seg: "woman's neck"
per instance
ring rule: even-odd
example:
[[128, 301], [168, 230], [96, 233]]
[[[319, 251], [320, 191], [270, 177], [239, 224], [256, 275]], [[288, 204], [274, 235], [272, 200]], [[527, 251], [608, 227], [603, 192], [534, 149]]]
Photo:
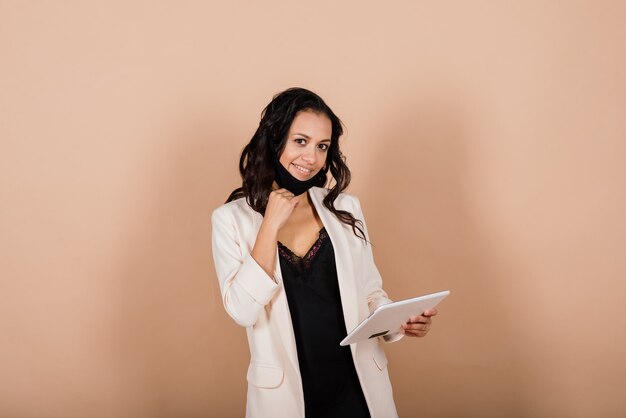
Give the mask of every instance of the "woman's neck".
[[296, 200], [297, 198], [299, 202], [297, 208], [296, 206], [296, 210], [300, 209], [306, 209], [310, 207], [311, 203], [310, 198], [308, 192], [305, 192], [300, 195], [295, 197]]

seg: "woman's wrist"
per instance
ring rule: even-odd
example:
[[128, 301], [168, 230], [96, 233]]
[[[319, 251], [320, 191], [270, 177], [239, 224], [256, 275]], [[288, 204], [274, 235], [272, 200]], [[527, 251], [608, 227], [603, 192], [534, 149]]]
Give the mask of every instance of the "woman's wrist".
[[261, 226], [257, 235], [256, 241], [252, 250], [251, 255], [273, 280], [275, 281], [274, 277], [275, 258], [278, 236], [278, 228], [264, 222]]
[[260, 228], [258, 233], [258, 237], [263, 236], [264, 239], [270, 239], [273, 241], [277, 241], [278, 238], [279, 228], [276, 226], [266, 222], [263, 222]]

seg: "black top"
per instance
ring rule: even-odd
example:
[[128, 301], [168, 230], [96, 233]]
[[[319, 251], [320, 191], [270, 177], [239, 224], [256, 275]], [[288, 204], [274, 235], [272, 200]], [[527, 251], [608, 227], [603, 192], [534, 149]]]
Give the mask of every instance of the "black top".
[[303, 257], [297, 256], [279, 241], [280, 265], [294, 329], [300, 370], [303, 385], [306, 417], [343, 418], [358, 418], [370, 416], [357, 375], [349, 346], [342, 347], [338, 344], [347, 334], [342, 309], [333, 247], [325, 228], [321, 228], [318, 239]]

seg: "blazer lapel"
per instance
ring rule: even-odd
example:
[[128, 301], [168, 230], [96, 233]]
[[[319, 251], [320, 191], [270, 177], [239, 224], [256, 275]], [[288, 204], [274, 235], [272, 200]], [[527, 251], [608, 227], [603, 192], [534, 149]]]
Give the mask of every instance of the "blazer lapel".
[[324, 225], [333, 245], [334, 252], [337, 270], [338, 281], [343, 312], [347, 331], [349, 332], [357, 326], [359, 322], [359, 313], [357, 295], [355, 290], [354, 273], [352, 262], [352, 255], [350, 251], [351, 247], [347, 237], [346, 232], [348, 227], [323, 205], [323, 199], [326, 193], [325, 189], [314, 187], [309, 190], [309, 194], [321, 220]]

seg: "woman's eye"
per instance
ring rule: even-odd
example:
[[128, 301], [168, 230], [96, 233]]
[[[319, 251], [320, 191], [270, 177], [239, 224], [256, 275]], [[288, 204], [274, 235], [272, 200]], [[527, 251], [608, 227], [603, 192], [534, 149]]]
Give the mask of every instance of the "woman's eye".
[[328, 144], [321, 144], [320, 143], [319, 148], [324, 151], [328, 150], [329, 147]]
[[306, 140], [302, 138], [296, 138], [295, 141], [298, 144], [306, 144]]

